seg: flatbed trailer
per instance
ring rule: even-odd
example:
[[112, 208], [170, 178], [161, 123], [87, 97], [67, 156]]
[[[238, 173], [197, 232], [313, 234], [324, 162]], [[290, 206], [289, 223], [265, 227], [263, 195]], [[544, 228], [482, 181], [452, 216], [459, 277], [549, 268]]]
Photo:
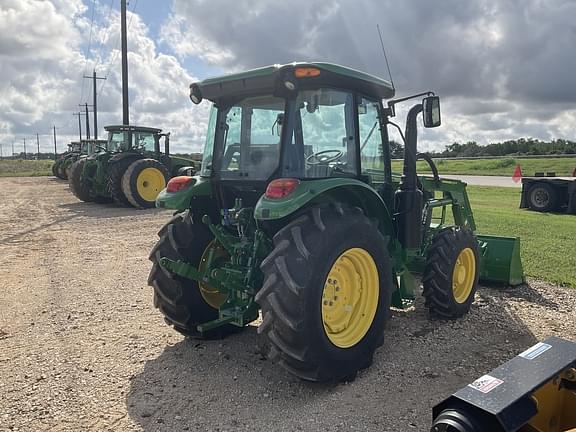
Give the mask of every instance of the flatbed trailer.
[[576, 214], [576, 177], [534, 176], [536, 177], [522, 177], [522, 191], [520, 208], [528, 208], [535, 211], [544, 212], [563, 212], [572, 214]]

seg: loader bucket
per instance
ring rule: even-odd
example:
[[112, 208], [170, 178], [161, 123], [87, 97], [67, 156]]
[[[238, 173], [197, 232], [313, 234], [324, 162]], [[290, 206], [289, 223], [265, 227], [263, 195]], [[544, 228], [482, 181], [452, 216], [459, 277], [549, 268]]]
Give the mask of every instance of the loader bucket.
[[503, 237], [488, 235], [477, 235], [481, 251], [480, 280], [482, 282], [511, 285], [518, 285], [525, 282], [520, 254], [520, 239], [517, 237]]

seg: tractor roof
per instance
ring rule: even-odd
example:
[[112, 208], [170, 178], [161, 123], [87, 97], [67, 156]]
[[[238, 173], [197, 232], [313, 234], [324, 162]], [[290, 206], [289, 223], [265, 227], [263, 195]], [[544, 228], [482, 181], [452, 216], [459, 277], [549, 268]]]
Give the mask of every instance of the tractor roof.
[[[393, 98], [395, 91], [390, 82], [367, 73], [343, 66], [329, 63], [317, 62], [296, 62], [290, 64], [268, 66], [247, 71], [208, 79], [191, 85], [191, 89], [197, 87], [200, 91], [203, 98], [213, 101], [220, 99], [240, 97], [261, 93], [280, 91], [285, 91], [285, 82], [290, 81], [300, 88], [334, 87], [355, 90], [368, 96], [384, 99]], [[299, 69], [303, 72], [307, 69], [311, 74], [302, 73], [296, 74]]]
[[104, 144], [108, 141], [104, 139], [82, 139], [81, 143], [100, 143]]
[[162, 129], [155, 128], [145, 127], [130, 125], [111, 125], [103, 127], [107, 131], [118, 131], [123, 132], [121, 131], [136, 132], [140, 132], [161, 133]]

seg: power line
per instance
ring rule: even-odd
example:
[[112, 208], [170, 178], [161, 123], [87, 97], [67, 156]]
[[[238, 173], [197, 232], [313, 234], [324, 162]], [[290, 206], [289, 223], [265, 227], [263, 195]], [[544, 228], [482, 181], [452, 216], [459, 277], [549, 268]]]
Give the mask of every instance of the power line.
[[[103, 58], [104, 44], [102, 39], [100, 39], [100, 49], [96, 62], [95, 68], [97, 67], [100, 62], [101, 59]], [[111, 0], [109, 4], [108, 12], [104, 25], [108, 25], [110, 23], [110, 19], [112, 14], [113, 4], [115, 0]]]
[[[90, 24], [89, 39], [85, 55], [85, 64], [83, 74], [84, 75], [86, 74], [88, 59], [90, 55], [90, 51], [92, 39], [93, 25], [94, 23], [95, 5], [96, 0], [92, 0], [92, 11]], [[83, 100], [84, 96], [84, 80], [82, 80], [81, 93], [80, 102]]]

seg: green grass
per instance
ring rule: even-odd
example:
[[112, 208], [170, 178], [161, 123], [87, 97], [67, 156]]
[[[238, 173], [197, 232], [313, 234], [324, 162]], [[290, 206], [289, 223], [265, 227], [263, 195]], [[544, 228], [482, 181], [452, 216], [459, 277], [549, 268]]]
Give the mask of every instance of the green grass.
[[52, 176], [51, 168], [54, 161], [50, 160], [0, 160], [0, 177], [19, 177], [42, 176]]
[[467, 187], [479, 233], [506, 236], [516, 236], [521, 238], [521, 257], [526, 275], [533, 278], [576, 288], [576, 255], [574, 249], [574, 242], [576, 238], [576, 215], [541, 213], [524, 210], [518, 208], [520, 200], [520, 189], [473, 186]]
[[[438, 169], [440, 174], [483, 175], [512, 176], [514, 172], [516, 165], [520, 165], [524, 176], [532, 176], [537, 172], [555, 172], [557, 176], [571, 176], [576, 166], [576, 157], [572, 158], [551, 158], [517, 159], [506, 157], [508, 158], [494, 159], [460, 160], [441, 159], [435, 160]], [[418, 172], [430, 172], [428, 165], [423, 161], [418, 161]], [[402, 172], [402, 161], [392, 161], [392, 168], [394, 172]]]

